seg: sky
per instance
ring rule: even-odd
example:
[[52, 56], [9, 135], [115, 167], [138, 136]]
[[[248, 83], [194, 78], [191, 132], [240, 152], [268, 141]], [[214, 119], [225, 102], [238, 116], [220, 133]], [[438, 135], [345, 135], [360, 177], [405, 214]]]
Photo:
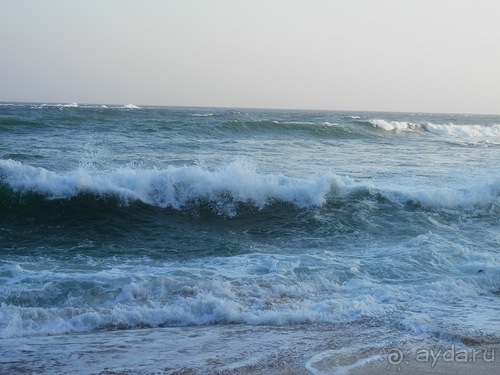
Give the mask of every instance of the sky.
[[500, 0], [122, 0], [0, 0], [0, 101], [153, 105], [182, 106], [274, 108], [419, 112], [477, 113], [500, 114]]

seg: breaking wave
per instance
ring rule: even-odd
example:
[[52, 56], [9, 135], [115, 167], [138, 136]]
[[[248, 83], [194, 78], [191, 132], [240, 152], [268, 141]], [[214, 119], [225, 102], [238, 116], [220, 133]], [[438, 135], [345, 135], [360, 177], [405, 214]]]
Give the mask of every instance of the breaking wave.
[[[270, 174], [260, 173], [255, 166], [245, 161], [238, 160], [228, 164], [220, 169], [211, 169], [198, 165], [177, 167], [172, 165], [164, 169], [147, 169], [125, 168], [109, 171], [98, 171], [81, 168], [73, 171], [57, 172], [11, 160], [0, 160], [0, 185], [9, 190], [1, 195], [5, 207], [10, 206], [4, 202], [19, 202], [26, 194], [34, 194], [46, 200], [63, 200], [89, 194], [98, 198], [110, 197], [124, 204], [139, 202], [155, 207], [182, 210], [193, 205], [210, 203], [218, 214], [235, 216], [239, 205], [249, 205], [259, 210], [278, 202], [289, 204], [298, 208], [321, 207], [328, 203], [343, 200], [368, 198], [377, 201], [381, 199], [397, 204], [416, 205], [433, 209], [452, 209], [499, 206], [500, 179], [474, 187], [460, 189], [432, 188], [421, 190], [415, 190], [410, 187], [389, 188], [356, 181], [349, 177], [328, 173], [316, 178], [293, 178], [278, 174]], [[21, 196], [13, 199], [7, 197], [13, 193]]]
[[392, 132], [419, 131], [425, 131], [433, 134], [450, 136], [464, 138], [496, 138], [500, 137], [500, 125], [496, 124], [492, 125], [479, 125], [455, 124], [451, 123], [447, 124], [437, 124], [429, 122], [422, 123], [405, 121], [392, 121], [381, 119], [372, 119], [367, 122], [374, 127], [385, 131]]

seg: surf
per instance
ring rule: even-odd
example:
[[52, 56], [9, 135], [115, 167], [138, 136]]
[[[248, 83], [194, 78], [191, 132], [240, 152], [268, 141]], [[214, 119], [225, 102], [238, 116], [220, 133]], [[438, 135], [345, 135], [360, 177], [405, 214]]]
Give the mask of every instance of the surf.
[[63, 200], [85, 195], [93, 196], [97, 199], [112, 198], [124, 205], [139, 202], [155, 207], [179, 210], [192, 205], [207, 202], [220, 209], [220, 213], [232, 216], [236, 215], [236, 207], [241, 204], [252, 206], [259, 210], [278, 202], [289, 204], [298, 208], [322, 207], [329, 203], [344, 199], [363, 199], [363, 196], [376, 202], [381, 198], [393, 203], [399, 203], [437, 209], [464, 209], [478, 207], [495, 207], [499, 205], [500, 187], [500, 180], [496, 179], [484, 184], [461, 189], [449, 188], [427, 189], [417, 190], [413, 187], [384, 187], [332, 173], [328, 173], [308, 178], [289, 177], [279, 173], [263, 173], [253, 164], [243, 160], [237, 160], [217, 168], [210, 168], [202, 165], [180, 166], [171, 165], [164, 169], [151, 168], [124, 167], [111, 170], [94, 170], [81, 167], [73, 171], [58, 172], [10, 160], [0, 160], [0, 171], [1, 183], [4, 187], [2, 195], [6, 201], [8, 194], [18, 194], [18, 199], [27, 199], [27, 193], [48, 200]]

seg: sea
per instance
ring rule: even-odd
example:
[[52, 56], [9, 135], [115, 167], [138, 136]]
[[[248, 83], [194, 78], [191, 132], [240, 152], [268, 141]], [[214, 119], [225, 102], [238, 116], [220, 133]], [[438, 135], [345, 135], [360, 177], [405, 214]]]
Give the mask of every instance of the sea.
[[408, 359], [418, 348], [455, 348], [466, 351], [500, 343], [500, 116], [488, 115], [179, 107], [1, 102], [0, 107], [0, 374], [345, 374], [369, 361], [384, 361], [394, 374], [409, 363]]

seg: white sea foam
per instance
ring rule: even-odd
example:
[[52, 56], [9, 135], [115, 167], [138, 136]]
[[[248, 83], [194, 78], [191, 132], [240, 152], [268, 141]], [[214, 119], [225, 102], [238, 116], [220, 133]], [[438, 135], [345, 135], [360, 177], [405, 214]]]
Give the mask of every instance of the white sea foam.
[[178, 209], [191, 202], [199, 200], [218, 202], [229, 208], [231, 203], [251, 203], [261, 208], [275, 200], [291, 203], [300, 207], [319, 206], [325, 202], [327, 194], [332, 188], [342, 189], [348, 179], [331, 175], [315, 180], [292, 178], [277, 174], [259, 174], [254, 166], [242, 161], [236, 161], [221, 169], [211, 170], [199, 166], [169, 167], [165, 169], [147, 169], [123, 168], [113, 171], [94, 171], [81, 168], [75, 171], [57, 173], [38, 167], [34, 167], [10, 160], [0, 160], [0, 172], [11, 188], [21, 191], [31, 191], [44, 194], [51, 198], [69, 198], [82, 193], [113, 195], [125, 200], [137, 200], [151, 205]]
[[44, 103], [39, 105], [39, 108], [50, 107], [65, 108], [77, 108], [79, 107], [78, 103], [74, 102], [70, 102], [72, 103], [60, 104], [62, 103], [57, 104], [51, 103]]
[[[18, 277], [31, 282], [12, 284], [2, 290], [1, 298], [11, 295], [27, 299], [31, 296], [52, 299], [55, 295], [62, 294], [66, 296], [62, 306], [49, 308], [17, 306], [3, 303], [0, 315], [0, 336], [4, 338], [32, 335], [57, 334], [71, 332], [85, 332], [103, 328], [172, 325], [200, 325], [218, 323], [235, 323], [281, 325], [293, 323], [353, 321], [364, 316], [380, 316], [390, 310], [389, 306], [365, 292], [354, 296], [341, 296], [342, 286], [336, 283], [328, 283], [323, 279], [298, 281], [292, 272], [301, 264], [298, 258], [250, 255], [226, 259], [204, 259], [188, 264], [164, 264], [146, 267], [138, 265], [94, 273], [84, 271], [67, 275], [62, 271], [39, 270], [35, 273], [21, 267]], [[75, 280], [86, 285], [84, 290], [73, 287]], [[72, 285], [71, 292], [66, 291], [67, 285]], [[320, 293], [324, 298], [313, 297]]]
[[278, 173], [272, 174], [259, 173], [256, 166], [243, 160], [237, 160], [217, 169], [210, 169], [199, 165], [178, 167], [170, 166], [164, 169], [146, 169], [127, 167], [109, 171], [102, 171], [89, 168], [84, 164], [78, 170], [63, 172], [55, 172], [39, 167], [34, 167], [11, 160], [0, 160], [0, 175], [5, 183], [17, 191], [33, 192], [45, 195], [51, 199], [61, 199], [74, 197], [82, 193], [114, 196], [126, 202], [139, 201], [154, 206], [165, 208], [181, 209], [186, 205], [198, 202], [213, 202], [222, 214], [235, 215], [234, 205], [239, 203], [252, 204], [258, 208], [262, 208], [277, 201], [293, 204], [298, 207], [321, 207], [331, 198], [362, 194], [366, 193], [374, 197], [381, 196], [395, 203], [416, 203], [424, 207], [438, 209], [449, 209], [483, 207], [500, 204], [500, 179], [473, 186], [458, 189], [454, 188], [422, 188], [418, 190], [411, 187], [379, 187], [363, 182], [357, 182], [349, 178], [328, 173], [316, 178], [291, 178]]
[[[80, 267], [68, 274], [64, 267], [54, 268], [50, 259], [41, 261], [37, 264], [6, 262], [0, 263], [0, 271], [15, 276], [0, 291], [0, 299], [7, 301], [14, 297], [15, 304], [2, 302], [0, 313], [0, 338], [93, 331], [98, 329], [219, 324], [241, 324], [278, 326], [303, 323], [344, 324], [370, 320], [397, 322], [407, 331], [426, 337], [453, 333], [448, 326], [448, 318], [458, 302], [461, 306], [460, 315], [467, 317], [459, 327], [466, 333], [488, 325], [490, 330], [497, 324], [489, 319], [495, 312], [496, 302], [487, 296], [481, 299], [484, 308], [479, 311], [475, 308], [479, 297], [500, 286], [493, 276], [499, 271], [493, 267], [500, 257], [487, 254], [484, 258], [492, 267], [476, 278], [449, 276], [425, 279], [418, 262], [430, 257], [430, 267], [435, 267], [466, 264], [470, 261], [470, 256], [439, 236], [428, 234], [425, 239], [420, 238], [419, 252], [400, 251], [396, 256], [384, 258], [408, 278], [419, 278], [419, 283], [381, 283], [389, 265], [382, 267], [378, 276], [365, 264], [358, 271], [355, 278], [344, 281], [341, 276], [349, 269], [348, 258], [340, 263], [331, 253], [323, 251], [314, 254], [290, 256], [284, 255], [249, 254], [229, 257], [201, 258], [186, 262], [164, 262], [140, 260], [119, 264], [94, 264], [88, 267]], [[60, 301], [48, 307], [30, 307], [33, 300]], [[374, 258], [363, 262], [374, 262], [378, 254], [375, 250]]]
[[453, 209], [466, 208], [471, 209], [475, 207], [488, 207], [491, 205], [500, 205], [500, 177], [485, 183], [458, 189], [456, 188], [435, 188], [431, 187], [417, 190], [410, 187], [387, 188], [381, 189], [373, 188], [372, 192], [383, 196], [393, 202], [410, 203], [416, 203], [424, 207], [431, 208]]
[[397, 132], [413, 130], [417, 130], [421, 128], [420, 124], [410, 122], [402, 121], [388, 121], [381, 119], [373, 119], [368, 121], [375, 127], [382, 129], [386, 131], [395, 131]]
[[124, 108], [129, 109], [139, 109], [140, 107], [134, 104], [130, 103], [131, 104], [126, 104], [122, 107]]
[[[103, 329], [189, 325], [242, 324], [278, 326], [303, 323], [346, 324], [369, 320], [396, 322], [408, 333], [425, 337], [466, 334], [482, 328], [499, 332], [500, 324], [490, 317], [498, 313], [497, 303], [490, 293], [499, 289], [500, 254], [475, 249], [439, 234], [428, 232], [396, 245], [372, 245], [365, 249], [350, 248], [352, 256], [344, 257], [335, 250], [324, 249], [297, 254], [252, 253], [227, 257], [204, 257], [183, 261], [170, 261], [154, 259], [132, 259], [122, 262], [94, 259], [87, 266], [69, 267], [54, 267], [51, 259], [0, 261], [0, 275], [8, 275], [8, 281], [0, 291], [0, 334], [1, 338], [86, 332]], [[457, 327], [456, 310], [462, 318]], [[47, 308], [39, 303], [47, 300]], [[479, 310], [475, 307], [479, 302], [483, 308]]]
[[485, 126], [483, 125], [458, 125], [450, 123], [451, 124], [439, 124], [427, 123], [424, 125], [426, 130], [432, 133], [440, 135], [448, 135], [456, 137], [475, 138], [495, 138], [500, 137], [500, 125]]
[[391, 132], [400, 132], [409, 131], [424, 130], [437, 135], [444, 135], [462, 138], [496, 138], [500, 137], [500, 125], [493, 125], [489, 126], [485, 125], [460, 125], [451, 123], [447, 124], [437, 124], [429, 122], [420, 124], [419, 123], [404, 121], [390, 121], [382, 119], [373, 119], [368, 121], [373, 126], [380, 129]]
[[[305, 368], [314, 375], [348, 375], [350, 371], [360, 367], [366, 366], [367, 364], [375, 361], [379, 361], [383, 359], [382, 355], [376, 354], [366, 358], [359, 358], [359, 352], [368, 348], [349, 348], [347, 350], [343, 349], [326, 351], [315, 355], [306, 363]], [[348, 362], [348, 364], [339, 365], [339, 361], [343, 363]], [[373, 350], [373, 346], [369, 349]]]
[[212, 113], [196, 113], [192, 115], [195, 117], [212, 117], [215, 115]]

